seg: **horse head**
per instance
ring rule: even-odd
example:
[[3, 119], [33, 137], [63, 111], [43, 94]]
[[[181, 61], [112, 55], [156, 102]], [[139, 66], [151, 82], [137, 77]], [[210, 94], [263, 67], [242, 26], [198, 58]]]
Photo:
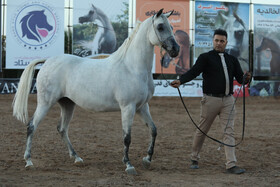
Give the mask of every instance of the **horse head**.
[[92, 22], [94, 22], [97, 18], [98, 14], [97, 13], [97, 9], [92, 3], [92, 5], [88, 13], [88, 14], [85, 15], [81, 17], [79, 17], [79, 23]]
[[263, 50], [270, 49], [272, 51], [277, 51], [278, 53], [277, 49], [278, 51], [279, 47], [276, 42], [269, 38], [265, 37], [263, 37], [261, 42], [260, 46], [256, 48], [256, 52], [261, 52]]
[[43, 41], [42, 40], [42, 37], [45, 37], [49, 34], [47, 33], [53, 29], [53, 27], [47, 22], [47, 18], [45, 14], [44, 15], [44, 10], [40, 11], [32, 11], [22, 18], [20, 22], [21, 23], [22, 33], [22, 37], [26, 36], [28, 39], [35, 40], [39, 42]]
[[[176, 32], [174, 34], [176, 40], [180, 47], [180, 50], [178, 55], [177, 58], [179, 58], [179, 61], [183, 62], [187, 62], [186, 61], [188, 57], [189, 47], [189, 34], [182, 30], [176, 30]], [[166, 68], [168, 68], [170, 63], [172, 60], [172, 58], [166, 53], [165, 53], [162, 58], [161, 61], [161, 65]]]
[[150, 42], [154, 45], [156, 45], [160, 46], [166, 50], [167, 52], [171, 57], [175, 57], [179, 54], [180, 48], [175, 39], [175, 37], [173, 33], [172, 28], [168, 20], [168, 17], [172, 15], [173, 11], [167, 13], [163, 13], [163, 9], [162, 8], [159, 12], [152, 17], [152, 26], [153, 28], [151, 32], [151, 28], [149, 33], [150, 34], [148, 34]]
[[226, 50], [228, 53], [236, 57], [239, 57], [241, 52], [242, 52], [244, 46], [243, 42], [246, 32], [245, 34], [246, 30], [245, 24], [241, 18], [234, 12], [233, 15], [227, 16], [223, 14], [221, 14], [222, 17], [225, 22], [224, 25], [223, 29], [227, 31], [228, 35], [228, 42]]

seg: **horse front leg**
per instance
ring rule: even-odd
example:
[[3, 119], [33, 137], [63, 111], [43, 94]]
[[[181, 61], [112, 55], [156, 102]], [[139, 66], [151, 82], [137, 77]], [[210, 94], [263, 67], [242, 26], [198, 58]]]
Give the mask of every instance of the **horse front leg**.
[[142, 108], [137, 111], [137, 115], [138, 113], [140, 117], [143, 122], [149, 127], [150, 133], [151, 138], [147, 153], [148, 153], [146, 157], [143, 158], [143, 165], [147, 170], [150, 166], [151, 162], [154, 151], [155, 142], [157, 134], [157, 129], [154, 123], [150, 114], [149, 107], [148, 103], [146, 103]]
[[121, 110], [122, 122], [123, 133], [124, 149], [124, 153], [123, 162], [126, 166], [126, 170], [125, 171], [129, 174], [137, 174], [136, 170], [135, 169], [130, 162], [128, 154], [129, 152], [129, 148], [131, 141], [131, 126], [132, 126], [135, 113], [135, 108], [130, 106], [131, 107], [125, 107], [125, 108]]

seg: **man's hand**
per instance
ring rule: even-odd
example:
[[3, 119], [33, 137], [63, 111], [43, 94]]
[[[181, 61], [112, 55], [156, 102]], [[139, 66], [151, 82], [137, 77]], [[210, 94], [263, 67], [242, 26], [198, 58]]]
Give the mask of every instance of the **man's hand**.
[[249, 83], [252, 77], [252, 76], [251, 72], [246, 72], [244, 75], [244, 79], [245, 83], [244, 81], [245, 84]]
[[181, 84], [180, 80], [175, 80], [173, 81], [172, 81], [170, 85], [175, 88], [178, 88]]

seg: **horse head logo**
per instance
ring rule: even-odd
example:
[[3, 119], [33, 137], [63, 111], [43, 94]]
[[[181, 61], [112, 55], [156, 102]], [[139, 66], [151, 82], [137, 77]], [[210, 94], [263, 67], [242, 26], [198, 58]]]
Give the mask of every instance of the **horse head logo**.
[[26, 36], [28, 39], [37, 41], [38, 42], [42, 42], [42, 36], [43, 38], [47, 37], [50, 31], [53, 30], [53, 26], [52, 26], [47, 22], [47, 18], [45, 14], [44, 15], [44, 10], [40, 11], [33, 11], [29, 12], [22, 18], [20, 22], [21, 24], [22, 34], [22, 38]]
[[92, 5], [88, 13], [88, 14], [85, 15], [81, 17], [79, 17], [79, 23], [92, 22], [93, 22], [97, 19], [98, 13], [96, 12], [98, 12], [97, 8], [93, 5]]

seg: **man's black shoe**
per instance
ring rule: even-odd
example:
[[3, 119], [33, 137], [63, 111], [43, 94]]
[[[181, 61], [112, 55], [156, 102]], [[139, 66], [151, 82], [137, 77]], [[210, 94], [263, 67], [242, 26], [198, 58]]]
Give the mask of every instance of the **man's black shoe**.
[[199, 169], [198, 162], [199, 161], [191, 160], [191, 164], [190, 168], [193, 169]]
[[232, 168], [227, 169], [227, 173], [236, 174], [241, 174], [245, 172], [245, 169], [243, 169], [237, 166], [233, 166]]

